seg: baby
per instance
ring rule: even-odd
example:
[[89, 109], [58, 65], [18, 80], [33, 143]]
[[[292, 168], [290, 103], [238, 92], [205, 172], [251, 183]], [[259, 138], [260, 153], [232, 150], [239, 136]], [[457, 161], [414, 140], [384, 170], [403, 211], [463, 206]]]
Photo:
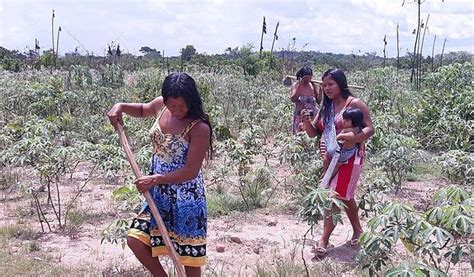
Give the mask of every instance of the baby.
[[[357, 108], [348, 107], [342, 114], [342, 129], [340, 134], [348, 133], [352, 133], [355, 135], [361, 132], [363, 125], [363, 114], [361, 110]], [[333, 177], [337, 172], [340, 165], [347, 162], [351, 158], [356, 154], [359, 149], [359, 144], [357, 143], [346, 142], [342, 140], [338, 140], [338, 143], [342, 145], [341, 148], [341, 152], [338, 161], [331, 177]], [[332, 156], [326, 152], [323, 162], [323, 172], [325, 173], [330, 163]]]

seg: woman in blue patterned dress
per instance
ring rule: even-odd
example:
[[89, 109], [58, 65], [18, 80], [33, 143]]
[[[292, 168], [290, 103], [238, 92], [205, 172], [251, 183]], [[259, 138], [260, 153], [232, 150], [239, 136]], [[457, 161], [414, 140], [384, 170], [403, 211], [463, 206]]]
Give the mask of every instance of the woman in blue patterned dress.
[[[165, 78], [162, 87], [162, 96], [148, 103], [118, 103], [107, 113], [112, 125], [122, 124], [122, 112], [134, 117], [156, 117], [156, 121], [150, 131], [150, 137], [153, 147], [153, 154], [151, 160], [151, 174], [140, 178], [134, 181], [139, 192], [144, 192], [149, 190], [164, 222], [170, 238], [173, 243], [188, 276], [200, 276], [202, 267], [206, 260], [207, 206], [205, 195], [204, 181], [201, 167], [206, 155], [210, 155], [212, 151], [212, 130], [208, 116], [204, 113], [200, 96], [194, 79], [185, 73], [180, 72], [171, 74]], [[143, 209], [133, 221], [128, 233], [128, 245], [142, 264], [155, 276], [167, 276], [157, 256], [168, 254], [161, 235], [146, 203]]]

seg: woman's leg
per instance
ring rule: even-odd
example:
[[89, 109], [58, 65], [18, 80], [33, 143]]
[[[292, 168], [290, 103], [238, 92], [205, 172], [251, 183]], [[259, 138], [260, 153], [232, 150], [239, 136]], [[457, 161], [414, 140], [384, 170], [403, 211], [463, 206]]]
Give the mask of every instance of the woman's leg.
[[131, 237], [127, 237], [127, 244], [138, 259], [152, 274], [154, 276], [168, 276], [164, 270], [158, 258], [152, 256], [151, 247], [145, 244], [139, 240], [135, 238]]
[[[329, 239], [335, 227], [335, 226], [332, 219], [331, 213], [328, 211], [326, 211], [324, 216], [323, 227], [323, 232], [321, 237], [318, 242], [318, 247], [324, 248], [328, 248], [327, 247], [329, 243]], [[332, 213], [339, 213], [340, 209], [333, 205], [333, 208]]]
[[187, 277], [200, 277], [201, 275], [201, 267], [195, 267], [185, 266], [185, 270], [186, 274]]
[[346, 211], [346, 213], [349, 219], [353, 229], [353, 234], [351, 240], [351, 241], [354, 240], [359, 239], [359, 238], [363, 232], [363, 231], [359, 218], [358, 211], [358, 207], [355, 201], [355, 199], [352, 199], [348, 201], [344, 201], [345, 205], [347, 206]]

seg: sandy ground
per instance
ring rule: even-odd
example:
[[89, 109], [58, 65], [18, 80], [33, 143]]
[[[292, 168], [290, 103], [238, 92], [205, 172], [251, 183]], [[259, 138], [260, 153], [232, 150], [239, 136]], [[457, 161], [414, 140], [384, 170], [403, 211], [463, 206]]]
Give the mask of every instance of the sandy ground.
[[[227, 276], [253, 276], [257, 265], [271, 265], [284, 260], [294, 259], [296, 263], [303, 264], [302, 256], [308, 264], [320, 262], [311, 251], [321, 233], [322, 225], [316, 226], [312, 235], [307, 235], [306, 246], [302, 252], [303, 238], [309, 227], [306, 223], [299, 221], [293, 212], [273, 211], [270, 204], [269, 208], [208, 219], [208, 262], [207, 269], [218, 274], [223, 273]], [[117, 186], [99, 181], [95, 181], [86, 185], [76, 208], [89, 210], [101, 215], [95, 223], [84, 223], [76, 232], [48, 232], [40, 235], [37, 239], [42, 251], [52, 256], [57, 263], [69, 267], [91, 267], [119, 273], [130, 268], [141, 268], [140, 264], [128, 248], [106, 243], [101, 244], [102, 232], [113, 220], [120, 217], [113, 208], [118, 204], [111, 199], [111, 191]], [[40, 232], [40, 226], [33, 210], [28, 211], [29, 202], [24, 200], [17, 192], [2, 190], [0, 194], [2, 206], [0, 210], [0, 226], [13, 225], [24, 219], [18, 217], [20, 209], [22, 214], [27, 213], [31, 227]], [[334, 247], [329, 250], [326, 258], [351, 268], [356, 267], [355, 258], [359, 247], [346, 245], [352, 234], [352, 229], [346, 216], [342, 216], [345, 224], [337, 225], [330, 242]], [[427, 205], [420, 199], [420, 195], [427, 196], [440, 184], [413, 182], [397, 198], [402, 201]], [[84, 172], [74, 176], [74, 182], [69, 186], [61, 187], [61, 194], [73, 195], [86, 177]], [[172, 268], [172, 263], [165, 259], [167, 266]], [[366, 221], [362, 218], [362, 224], [365, 229]], [[12, 249], [13, 254], [21, 249]], [[131, 218], [132, 214], [124, 217]]]
[[[297, 263], [302, 263], [301, 255], [302, 239], [309, 227], [306, 223], [299, 221], [293, 212], [276, 212], [269, 208], [208, 219], [208, 267], [215, 271], [225, 272], [228, 276], [238, 275], [247, 276], [252, 275], [257, 264], [263, 265], [274, 264], [280, 259], [289, 259], [293, 256]], [[56, 262], [68, 267], [81, 267], [88, 266], [108, 269], [116, 267], [118, 272], [129, 267], [134, 268], [140, 267], [139, 263], [128, 248], [101, 242], [102, 232], [112, 221], [120, 216], [112, 209], [118, 204], [111, 199], [111, 192], [116, 186], [95, 181], [85, 186], [76, 208], [100, 214], [100, 218], [94, 223], [86, 222], [73, 232], [63, 231], [41, 233], [36, 240], [40, 245], [41, 251], [47, 253], [53, 257]], [[16, 192], [4, 190], [0, 192], [0, 197], [2, 204], [0, 211], [0, 226], [14, 225], [21, 221], [18, 215], [21, 210], [34, 230], [40, 232], [41, 228], [30, 202], [25, 200]], [[344, 245], [351, 235], [351, 228], [346, 218], [344, 224], [337, 227], [332, 239], [331, 243], [337, 246], [329, 251], [328, 257], [336, 258], [345, 263], [354, 263], [353, 258], [358, 250]], [[307, 262], [319, 262], [313, 259], [314, 255], [311, 250], [320, 234], [321, 226], [314, 228], [313, 236], [308, 234], [305, 248], [303, 252]], [[75, 182], [68, 187], [60, 187], [61, 195], [73, 196], [87, 175], [82, 173], [74, 176]], [[170, 267], [171, 261], [165, 261]]]

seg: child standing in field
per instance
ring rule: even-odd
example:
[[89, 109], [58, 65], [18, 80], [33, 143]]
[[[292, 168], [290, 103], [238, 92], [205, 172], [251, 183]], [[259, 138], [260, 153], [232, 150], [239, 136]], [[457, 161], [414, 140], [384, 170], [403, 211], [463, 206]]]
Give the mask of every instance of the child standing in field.
[[[356, 154], [359, 150], [359, 144], [351, 141], [345, 141], [344, 139], [340, 139], [340, 134], [347, 134], [352, 133], [354, 136], [361, 132], [363, 125], [363, 114], [361, 110], [357, 108], [348, 107], [342, 111], [341, 132], [336, 138], [338, 142], [341, 146], [341, 152], [337, 163], [332, 175], [333, 176], [337, 173], [340, 165], [345, 163]], [[326, 152], [324, 156], [323, 163], [323, 174], [325, 173], [329, 165], [334, 153]], [[340, 115], [336, 115], [337, 118]]]

